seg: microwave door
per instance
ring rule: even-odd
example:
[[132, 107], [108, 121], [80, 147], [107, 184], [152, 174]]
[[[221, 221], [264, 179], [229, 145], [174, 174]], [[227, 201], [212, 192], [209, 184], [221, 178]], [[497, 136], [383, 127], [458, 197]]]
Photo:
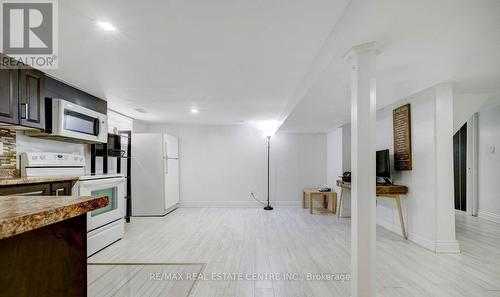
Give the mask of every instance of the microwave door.
[[93, 117], [83, 114], [70, 110], [64, 110], [64, 128], [65, 130], [94, 136], [98, 136], [100, 131], [100, 123], [98, 118]]
[[107, 141], [107, 116], [97, 112], [60, 99], [54, 99], [53, 108], [53, 114], [58, 116], [53, 117], [53, 128], [52, 135], [64, 137], [85, 140], [92, 142], [99, 142], [103, 143]]

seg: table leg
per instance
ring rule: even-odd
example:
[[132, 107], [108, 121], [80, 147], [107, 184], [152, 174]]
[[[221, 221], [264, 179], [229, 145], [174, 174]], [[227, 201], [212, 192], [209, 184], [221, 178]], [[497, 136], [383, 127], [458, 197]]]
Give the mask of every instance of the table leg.
[[342, 210], [344, 194], [344, 190], [342, 187], [341, 190], [338, 209], [337, 215], [339, 219], [340, 218], [342, 217]]
[[336, 204], [337, 200], [336, 193], [334, 192], [330, 195], [331, 197], [331, 201], [332, 205], [331, 206], [332, 210], [332, 214], [335, 214], [336, 212]]
[[303, 209], [307, 208], [306, 207], [306, 193], [304, 190], [303, 195]]
[[326, 194], [324, 195], [323, 196], [323, 206], [326, 210], [328, 207], [328, 199]]
[[313, 194], [311, 193], [309, 193], [309, 202], [310, 214], [313, 214]]
[[398, 209], [400, 222], [402, 233], [403, 236], [406, 241], [408, 238], [405, 228], [404, 222], [401, 205], [400, 197], [398, 196], [399, 197], [395, 198], [396, 204]]

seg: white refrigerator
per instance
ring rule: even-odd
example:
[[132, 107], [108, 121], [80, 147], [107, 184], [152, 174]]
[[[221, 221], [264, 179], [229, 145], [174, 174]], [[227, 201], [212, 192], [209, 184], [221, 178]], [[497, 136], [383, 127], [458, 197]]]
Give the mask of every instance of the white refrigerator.
[[132, 216], [163, 216], [178, 207], [179, 203], [179, 165], [178, 138], [167, 134], [151, 133], [136, 133], [131, 135], [132, 159], [131, 168]]

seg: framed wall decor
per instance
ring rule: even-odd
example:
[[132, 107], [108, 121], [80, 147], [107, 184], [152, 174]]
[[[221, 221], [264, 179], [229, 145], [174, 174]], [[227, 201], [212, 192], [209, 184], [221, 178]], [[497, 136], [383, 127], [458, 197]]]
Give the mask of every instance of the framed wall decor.
[[411, 109], [410, 104], [406, 104], [393, 110], [393, 127], [394, 149], [394, 166], [396, 170], [412, 170], [412, 156], [411, 133]]

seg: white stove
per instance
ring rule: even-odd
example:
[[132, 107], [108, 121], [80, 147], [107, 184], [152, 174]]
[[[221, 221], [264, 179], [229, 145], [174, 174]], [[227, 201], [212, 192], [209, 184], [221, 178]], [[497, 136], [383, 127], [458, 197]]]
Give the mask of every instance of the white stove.
[[21, 156], [21, 176], [27, 177], [79, 176], [79, 180], [72, 189], [72, 194], [82, 196], [108, 196], [109, 200], [108, 206], [87, 213], [87, 256], [90, 256], [113, 243], [122, 238], [124, 233], [124, 220], [125, 178], [120, 174], [85, 175], [85, 158], [81, 155], [58, 153], [23, 153]]

